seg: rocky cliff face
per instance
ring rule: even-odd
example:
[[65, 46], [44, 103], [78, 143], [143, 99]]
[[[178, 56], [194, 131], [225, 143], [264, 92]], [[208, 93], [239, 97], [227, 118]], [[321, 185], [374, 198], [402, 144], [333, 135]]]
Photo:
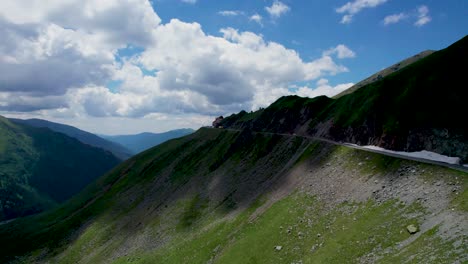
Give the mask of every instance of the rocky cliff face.
[[411, 152], [415, 152], [423, 150], [427, 150], [447, 156], [460, 158], [462, 163], [468, 163], [468, 138], [461, 133], [453, 132], [448, 129], [439, 129], [433, 128], [421, 129], [414, 129], [410, 130], [406, 133], [398, 134], [386, 134], [385, 132], [376, 130], [372, 125], [366, 125], [356, 128], [350, 127], [344, 128], [327, 124], [319, 124], [317, 128], [312, 130], [311, 136], [321, 137], [340, 142], [344, 142], [362, 145], [372, 145], [381, 147], [386, 149], [393, 150]]

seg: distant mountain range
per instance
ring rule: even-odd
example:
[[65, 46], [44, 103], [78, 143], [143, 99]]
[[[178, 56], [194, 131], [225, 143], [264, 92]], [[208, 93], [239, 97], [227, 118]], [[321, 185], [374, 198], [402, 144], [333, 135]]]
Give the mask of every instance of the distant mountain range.
[[88, 184], [118, 164], [120, 160], [111, 153], [102, 149], [85, 144], [64, 134], [55, 132], [47, 128], [35, 127], [13, 122], [0, 116], [0, 221], [36, 213], [48, 209], [66, 200], [81, 190]]
[[[61, 203], [83, 189], [88, 184], [122, 161], [129, 158], [141, 150], [149, 148], [170, 139], [192, 133], [192, 129], [182, 129], [159, 134], [145, 133], [136, 135], [109, 137], [114, 140], [107, 140], [96, 135], [71, 126], [40, 119], [30, 119], [26, 120], [0, 117], [0, 221], [36, 213], [49, 209]], [[131, 148], [131, 150], [119, 144], [119, 140]]]
[[98, 147], [111, 152], [117, 157], [123, 160], [125, 160], [132, 156], [134, 153], [122, 146], [117, 143], [106, 140], [94, 134], [84, 131], [72, 126], [62, 124], [40, 119], [30, 119], [24, 120], [20, 119], [8, 118], [13, 122], [20, 124], [24, 124], [35, 127], [43, 127], [48, 128], [56, 132], [62, 133], [78, 140], [83, 143], [93, 146]]
[[9, 118], [9, 120], [15, 123], [36, 127], [44, 127], [64, 134], [77, 139], [83, 143], [103, 149], [112, 152], [117, 157], [123, 160], [125, 160], [138, 153], [162, 143], [168, 140], [186, 135], [194, 132], [194, 129], [181, 129], [173, 130], [162, 133], [151, 133], [147, 132], [131, 135], [118, 135], [114, 136], [102, 135], [97, 135], [77, 128], [72, 126], [53, 122], [41, 119], [21, 119]]
[[121, 145], [130, 150], [132, 154], [136, 154], [155, 146], [160, 144], [166, 141], [171, 139], [181, 137], [192, 133], [195, 131], [192, 129], [176, 129], [178, 130], [173, 130], [162, 133], [151, 133], [147, 132], [133, 135], [118, 135], [114, 136], [100, 135], [103, 138], [113, 142]]

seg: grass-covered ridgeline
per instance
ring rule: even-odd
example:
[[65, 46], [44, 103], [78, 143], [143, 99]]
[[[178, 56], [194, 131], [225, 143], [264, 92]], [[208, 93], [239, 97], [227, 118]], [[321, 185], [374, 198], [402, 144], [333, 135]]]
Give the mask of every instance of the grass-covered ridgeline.
[[51, 208], [59, 203], [64, 201], [80, 191], [88, 184], [118, 164], [120, 160], [108, 152], [82, 143], [61, 133], [57, 133], [45, 128], [38, 128], [14, 123], [0, 116], [0, 221], [32, 214]]

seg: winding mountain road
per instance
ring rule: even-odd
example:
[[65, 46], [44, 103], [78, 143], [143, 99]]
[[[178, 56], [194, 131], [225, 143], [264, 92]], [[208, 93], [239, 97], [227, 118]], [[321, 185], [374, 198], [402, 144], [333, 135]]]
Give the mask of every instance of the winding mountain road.
[[[390, 152], [373, 149], [366, 148], [362, 146], [358, 146], [350, 143], [338, 142], [323, 138], [310, 136], [293, 134], [282, 133], [262, 132], [254, 132], [252, 133], [257, 133], [271, 135], [277, 135], [293, 137], [299, 137], [311, 139], [328, 143], [347, 147], [364, 151], [371, 152], [393, 157], [398, 158], [420, 162], [435, 165], [442, 166], [464, 172], [468, 174], [468, 168], [462, 165], [458, 165], [429, 159], [413, 157]], [[225, 128], [225, 130], [236, 131], [238, 132], [242, 130], [238, 129], [229, 129]], [[213, 129], [218, 129], [216, 128], [210, 128]]]

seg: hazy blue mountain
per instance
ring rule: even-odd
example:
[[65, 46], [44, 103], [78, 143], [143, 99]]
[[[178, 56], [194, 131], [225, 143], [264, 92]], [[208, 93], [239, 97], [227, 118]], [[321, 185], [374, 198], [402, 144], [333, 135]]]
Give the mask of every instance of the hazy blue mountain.
[[133, 135], [119, 135], [113, 136], [101, 135], [101, 137], [113, 142], [121, 145], [130, 150], [132, 154], [136, 154], [143, 151], [160, 144], [166, 141], [171, 139], [181, 137], [192, 133], [195, 131], [192, 129], [176, 129], [178, 130], [173, 130], [162, 133], [151, 133], [147, 132]]
[[123, 146], [117, 143], [109, 141], [89, 132], [81, 130], [75, 127], [67, 125], [40, 119], [28, 119], [26, 120], [10, 118], [10, 120], [16, 123], [29, 125], [35, 127], [45, 127], [50, 129], [56, 132], [60, 132], [69, 136], [77, 139], [83, 143], [88, 144], [92, 146], [98, 147], [111, 152], [117, 157], [123, 160], [125, 160], [131, 156], [132, 156], [131, 151], [127, 149]]

